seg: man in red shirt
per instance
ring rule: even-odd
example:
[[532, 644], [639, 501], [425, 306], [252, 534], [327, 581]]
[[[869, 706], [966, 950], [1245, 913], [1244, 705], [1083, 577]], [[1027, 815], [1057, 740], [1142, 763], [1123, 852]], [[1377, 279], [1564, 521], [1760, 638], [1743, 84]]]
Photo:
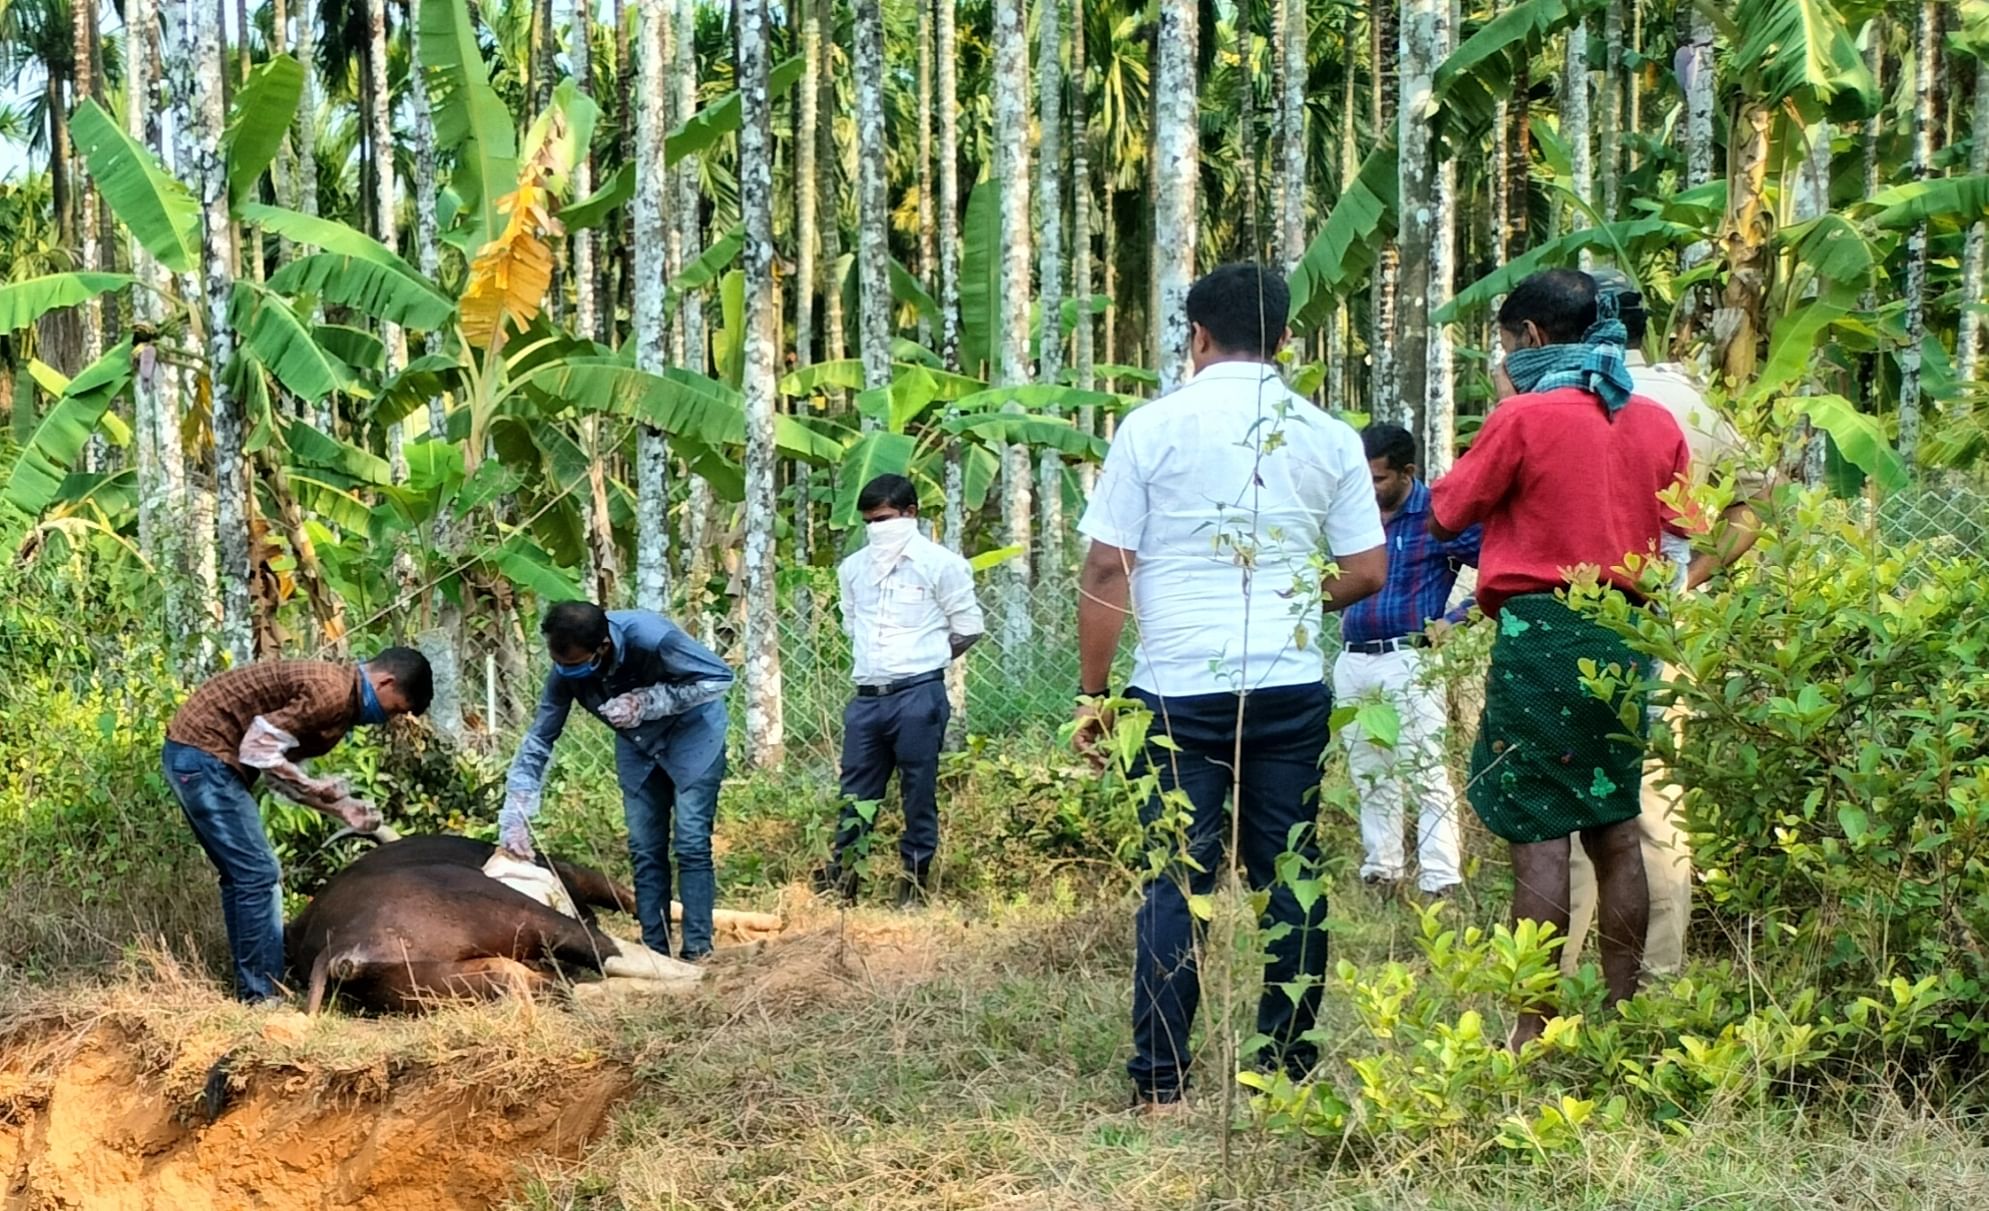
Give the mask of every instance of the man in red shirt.
[[[1581, 661], [1642, 673], [1641, 661], [1616, 635], [1567, 606], [1562, 590], [1589, 578], [1636, 598], [1645, 562], [1659, 559], [1662, 533], [1681, 533], [1678, 518], [1658, 498], [1689, 470], [1689, 447], [1667, 410], [1633, 394], [1624, 358], [1624, 328], [1610, 305], [1599, 315], [1594, 280], [1576, 270], [1547, 270], [1521, 281], [1500, 310], [1501, 399], [1469, 450], [1432, 490], [1431, 531], [1440, 539], [1483, 525], [1477, 598], [1486, 615], [1498, 618], [1483, 715], [1472, 759], [1469, 801], [1491, 831], [1512, 844], [1515, 918], [1569, 928], [1569, 836], [1577, 832], [1598, 873], [1603, 971], [1613, 1001], [1635, 994], [1649, 909], [1637, 821], [1643, 743], [1624, 737], [1618, 702], [1599, 699], [1582, 683]], [[1545, 1007], [1523, 1015], [1512, 1036], [1515, 1048], [1541, 1033]]]

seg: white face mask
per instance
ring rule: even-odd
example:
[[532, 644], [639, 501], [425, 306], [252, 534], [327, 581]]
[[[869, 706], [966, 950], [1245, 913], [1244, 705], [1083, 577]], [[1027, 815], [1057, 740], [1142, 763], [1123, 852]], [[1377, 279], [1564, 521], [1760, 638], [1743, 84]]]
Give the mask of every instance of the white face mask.
[[867, 548], [871, 555], [871, 570], [877, 580], [882, 581], [898, 563], [908, 545], [917, 535], [917, 521], [911, 517], [899, 517], [866, 523], [867, 535]]

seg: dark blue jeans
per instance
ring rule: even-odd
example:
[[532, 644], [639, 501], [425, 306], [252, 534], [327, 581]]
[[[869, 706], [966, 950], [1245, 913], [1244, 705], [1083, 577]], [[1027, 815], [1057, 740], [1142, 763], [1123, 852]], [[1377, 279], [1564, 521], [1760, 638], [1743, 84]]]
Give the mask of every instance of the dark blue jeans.
[[167, 741], [161, 758], [166, 780], [218, 875], [223, 915], [230, 947], [237, 998], [251, 1002], [278, 997], [285, 964], [279, 863], [263, 828], [257, 802], [230, 766], [201, 750]]
[[644, 944], [659, 953], [671, 954], [669, 910], [672, 897], [671, 855], [674, 847], [683, 906], [683, 956], [699, 958], [712, 950], [715, 895], [712, 838], [719, 791], [727, 767], [722, 751], [702, 775], [679, 787], [659, 765], [653, 765], [642, 784], [622, 787], [638, 919]]
[[[1194, 807], [1184, 846], [1200, 870], [1180, 863], [1149, 881], [1137, 916], [1133, 1009], [1134, 1055], [1127, 1068], [1141, 1097], [1173, 1100], [1188, 1081], [1191, 1032], [1201, 994], [1196, 954], [1203, 932], [1190, 911], [1187, 895], [1209, 895], [1217, 884], [1230, 834], [1231, 788], [1239, 789], [1239, 855], [1251, 888], [1271, 891], [1263, 918], [1269, 960], [1258, 1012], [1257, 1032], [1268, 1039], [1271, 1063], [1297, 1075], [1313, 1067], [1318, 1048], [1303, 1036], [1314, 1027], [1326, 964], [1325, 899], [1323, 892], [1304, 907], [1292, 887], [1277, 880], [1278, 859], [1289, 849], [1301, 859], [1302, 877], [1313, 877], [1320, 860], [1315, 797], [1329, 728], [1331, 695], [1322, 683], [1262, 689], [1248, 696], [1242, 721], [1241, 764], [1237, 765], [1238, 701], [1231, 692], [1163, 700], [1140, 689], [1128, 692], [1155, 712], [1151, 736], [1168, 735], [1179, 750], [1169, 751], [1150, 742], [1143, 758], [1158, 773], [1161, 791], [1180, 788]], [[1142, 813], [1150, 827], [1162, 809], [1157, 795]]]
[[845, 849], [862, 837], [867, 828], [854, 804], [882, 800], [894, 769], [898, 772], [906, 822], [899, 849], [906, 872], [923, 881], [937, 851], [940, 830], [935, 785], [950, 709], [944, 681], [934, 681], [888, 695], [854, 698], [845, 709], [840, 789], [845, 804], [838, 825], [834, 854], [839, 864]]

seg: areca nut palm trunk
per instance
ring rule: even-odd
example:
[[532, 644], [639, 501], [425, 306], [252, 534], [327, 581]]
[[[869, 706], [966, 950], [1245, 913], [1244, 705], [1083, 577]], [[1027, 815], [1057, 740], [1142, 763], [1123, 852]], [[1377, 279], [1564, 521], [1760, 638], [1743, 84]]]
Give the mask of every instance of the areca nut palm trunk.
[[[72, 111], [95, 92], [92, 72], [94, 59], [93, 46], [96, 30], [94, 15], [95, 0], [71, 0], [72, 48]], [[74, 176], [78, 204], [78, 234], [79, 270], [93, 272], [101, 268], [100, 230], [97, 212], [97, 195], [90, 177], [82, 172]], [[97, 360], [103, 353], [103, 313], [101, 297], [93, 295], [82, 309], [83, 325], [82, 364], [87, 365]], [[92, 465], [102, 450], [102, 438], [93, 436], [90, 449]]]
[[1624, 0], [1605, 0], [1603, 19], [1604, 49], [1596, 126], [1599, 161], [1599, 213], [1605, 222], [1614, 222], [1620, 208], [1624, 66]]
[[[888, 230], [887, 171], [888, 146], [886, 129], [882, 0], [853, 0], [853, 39], [858, 157], [858, 227], [857, 260], [859, 295], [859, 331], [865, 388], [873, 390], [889, 388], [892, 376]], [[875, 419], [864, 416], [864, 428], [875, 428]]]
[[[1448, 470], [1455, 443], [1454, 347], [1449, 328], [1432, 320], [1428, 327], [1425, 403], [1417, 436], [1422, 449], [1422, 464], [1431, 480]], [[1428, 314], [1433, 316], [1450, 301], [1457, 259], [1457, 170], [1454, 158], [1445, 157], [1436, 165], [1434, 224], [1431, 231], [1427, 300]], [[1436, 27], [1433, 62], [1440, 64], [1456, 46], [1459, 12], [1455, 0], [1437, 0]]]
[[[1816, 219], [1830, 211], [1829, 193], [1832, 158], [1832, 127], [1828, 121], [1819, 121], [1805, 133], [1806, 153], [1795, 182], [1792, 217], [1797, 224]], [[1821, 484], [1826, 470], [1827, 442], [1823, 431], [1815, 427], [1805, 418], [1804, 429], [1808, 435], [1804, 453], [1803, 474], [1806, 483]], [[1812, 375], [1806, 378], [1802, 389], [1805, 394], [1815, 394], [1818, 378]], [[1806, 289], [1805, 297], [1812, 299], [1818, 294], [1818, 285], [1812, 281]], [[1812, 352], [1812, 366], [1821, 358], [1822, 349]]]
[[[1074, 380], [1079, 390], [1090, 391], [1096, 388], [1095, 363], [1095, 322], [1091, 309], [1094, 279], [1092, 248], [1091, 145], [1087, 90], [1085, 0], [1071, 0], [1072, 13], [1070, 113], [1072, 220], [1072, 290], [1079, 303], [1073, 338]], [[1079, 408], [1078, 426], [1086, 435], [1098, 434], [1096, 409], [1087, 403]], [[1088, 498], [1095, 484], [1097, 468], [1089, 462], [1079, 465], [1080, 493]]]
[[[941, 324], [939, 352], [946, 370], [959, 372], [960, 312], [959, 180], [958, 155], [957, 25], [954, 0], [931, 0], [935, 7], [935, 36], [938, 182], [937, 233]], [[958, 471], [957, 443], [949, 443], [947, 503], [950, 511], [959, 509], [959, 494], [953, 481]], [[948, 543], [958, 551], [958, 518], [950, 514], [946, 526]]]
[[817, 183], [822, 45], [816, 10], [830, 0], [805, 0], [799, 16], [803, 71], [797, 103], [794, 191], [795, 269], [794, 279], [795, 351], [797, 369], [814, 363], [813, 335], [819, 242]]
[[[1374, 419], [1397, 423], [1406, 417], [1402, 394], [1397, 390], [1396, 349], [1401, 253], [1398, 238], [1386, 238], [1378, 255], [1372, 283], [1369, 342], [1369, 410]], [[1382, 141], [1388, 123], [1399, 123], [1398, 104], [1399, 13], [1394, 3], [1376, 3], [1369, 8], [1370, 60], [1371, 69], [1370, 124], [1375, 142]]]
[[1153, 54], [1152, 86], [1154, 117], [1151, 150], [1153, 181], [1153, 242], [1151, 259], [1154, 307], [1152, 320], [1154, 364], [1163, 393], [1184, 382], [1189, 374], [1189, 329], [1185, 308], [1187, 292], [1192, 282], [1197, 234], [1197, 217], [1199, 88], [1196, 73], [1199, 24], [1196, 0], [1156, 0], [1158, 21]]
[[1449, 0], [1403, 0], [1399, 33], [1398, 180], [1399, 184], [1398, 241], [1400, 252], [1400, 300], [1402, 321], [1395, 339], [1397, 387], [1395, 417], [1414, 433], [1421, 433], [1427, 405], [1431, 263], [1437, 218], [1436, 175], [1429, 117], [1433, 99], [1433, 75], [1439, 56], [1438, 10]]
[[823, 0], [816, 11], [822, 59], [818, 104], [822, 116], [817, 129], [817, 183], [822, 315], [823, 321], [823, 357], [828, 360], [843, 360], [846, 353], [847, 323], [841, 286], [842, 235], [839, 187], [843, 168], [840, 146], [835, 137], [834, 117], [839, 109], [835, 82], [833, 0]]
[[[675, 168], [676, 208], [671, 244], [672, 275], [701, 255], [704, 239], [699, 162], [688, 157]], [[672, 0], [675, 24], [671, 47], [673, 93], [671, 100], [672, 124], [690, 116], [695, 108], [699, 74], [695, 40], [697, 0]], [[701, 475], [688, 476], [685, 543], [692, 601], [701, 600], [712, 557], [711, 533], [716, 501], [710, 485]], [[678, 300], [672, 332], [681, 366], [703, 374], [708, 368], [706, 312], [702, 292], [692, 290]], [[699, 611], [700, 637], [709, 644], [714, 636], [711, 610]]]
[[250, 590], [250, 557], [248, 500], [242, 413], [223, 372], [234, 354], [234, 341], [229, 312], [234, 277], [227, 176], [221, 145], [225, 116], [222, 93], [223, 48], [218, 11], [205, 3], [190, 3], [181, 15], [189, 87], [188, 144], [202, 214], [201, 299], [204, 304], [214, 457], [214, 532], [196, 536], [194, 542], [211, 541], [216, 552], [222, 646], [237, 665], [254, 659]]
[[1306, 0], [1270, 0], [1272, 5], [1279, 144], [1277, 183], [1277, 217], [1278, 259], [1280, 271], [1288, 275], [1305, 253], [1305, 197], [1306, 149], [1304, 124], [1309, 25]]
[[[1038, 185], [1036, 195], [1040, 323], [1037, 378], [1045, 384], [1058, 384], [1064, 367], [1065, 337], [1062, 321], [1063, 299], [1063, 258], [1062, 37], [1065, 26], [1062, 0], [1040, 0], [1038, 15]], [[1048, 446], [1038, 453], [1036, 577], [1039, 583], [1050, 584], [1061, 575], [1064, 562], [1062, 504], [1063, 463], [1059, 451]]]
[[743, 249], [746, 309], [743, 335], [743, 393], [746, 418], [744, 571], [746, 584], [745, 621], [746, 753], [750, 765], [763, 768], [780, 763], [784, 744], [782, 685], [777, 626], [775, 526], [775, 376], [776, 314], [774, 310], [772, 217], [773, 193], [766, 0], [739, 0], [737, 11], [737, 74], [742, 116], [738, 139], [740, 196], [745, 237]]
[[[1031, 278], [1030, 184], [1027, 138], [1028, 56], [1022, 0], [993, 0], [993, 180], [1000, 183], [998, 299], [1000, 341], [995, 353], [997, 386], [1018, 386], [1029, 382], [1027, 343]], [[1003, 451], [1002, 504], [1006, 543], [1023, 549], [1023, 554], [1004, 563], [1000, 598], [1005, 658], [1018, 662], [1028, 651], [1033, 629], [1029, 606], [1031, 575], [1031, 462], [1027, 446], [1017, 443]]]
[[[1970, 226], [1965, 242], [1962, 266], [1962, 310], [1960, 314], [1956, 353], [1957, 378], [1964, 382], [1975, 382], [1980, 366], [1982, 335], [1982, 317], [1979, 310], [1985, 287], [1985, 255], [1989, 253], [1989, 223], [1978, 221]], [[1989, 55], [1976, 60], [1970, 142], [1969, 172], [1978, 176], [1989, 174]]]
[[[936, 246], [940, 310], [940, 353], [945, 369], [959, 372], [960, 310], [960, 280], [957, 63], [957, 37], [955, 0], [920, 0], [933, 5], [937, 135], [937, 167]], [[946, 443], [943, 478], [942, 542], [950, 551], [962, 553], [964, 542], [965, 490], [962, 442]], [[946, 738], [948, 747], [955, 750], [965, 743], [969, 721], [966, 660], [955, 660], [947, 667], [946, 688], [952, 711]], [[948, 404], [948, 417], [957, 415], [957, 409]]]
[[[667, 264], [654, 252], [666, 247], [665, 153], [668, 101], [666, 86], [669, 14], [666, 0], [637, 0], [633, 54], [636, 77], [632, 101], [635, 109], [634, 163], [636, 184], [632, 207], [634, 230], [633, 333], [637, 368], [655, 375], [668, 365], [664, 311]], [[663, 433], [645, 425], [640, 428], [637, 441], [637, 535], [635, 603], [640, 608], [662, 612], [668, 601], [667, 475], [668, 451]]]
[[[1593, 205], [1593, 177], [1591, 144], [1591, 106], [1587, 49], [1587, 25], [1584, 17], [1568, 28], [1564, 41], [1565, 61], [1560, 87], [1560, 114], [1561, 134], [1569, 150], [1570, 187], [1576, 201], [1570, 205], [1567, 231], [1578, 230], [1589, 225], [1587, 217], [1580, 209], [1581, 204]], [[1592, 258], [1585, 248], [1578, 256], [1579, 267], [1586, 270]]]
[[[431, 105], [420, 55], [420, 0], [409, 3], [407, 39], [410, 60], [407, 80], [411, 113], [410, 139], [414, 172], [413, 193], [415, 255], [422, 275], [434, 282], [439, 276], [439, 244], [436, 199], [438, 193], [437, 158]], [[446, 408], [439, 392], [428, 401], [428, 420], [431, 433], [438, 439], [446, 437]], [[439, 343], [437, 334], [430, 332], [423, 337], [424, 353], [435, 353]], [[592, 191], [585, 177], [586, 157], [582, 156], [581, 179], [577, 187], [581, 197]]]
[[[670, 44], [671, 81], [670, 118], [665, 127], [689, 118], [695, 109], [699, 76], [695, 44], [697, 0], [672, 0], [675, 25]], [[701, 214], [700, 169], [696, 157], [687, 157], [675, 167], [675, 221], [677, 266], [672, 273], [702, 256], [704, 239]], [[701, 292], [687, 290], [676, 308], [677, 325], [684, 347], [680, 364], [700, 374], [707, 369], [705, 308]], [[704, 481], [693, 476], [694, 489]]]
[[[181, 550], [184, 544], [185, 462], [179, 431], [178, 377], [159, 361], [154, 340], [165, 318], [163, 301], [170, 277], [141, 244], [133, 243], [133, 273], [140, 285], [132, 294], [134, 329], [134, 399], [140, 550], [169, 577], [166, 596], [169, 626], [178, 634], [186, 624]], [[127, 37], [126, 113], [127, 133], [142, 146], [150, 145], [156, 124], [152, 110], [151, 44], [156, 35], [157, 12], [154, 0], [127, 0], [125, 14]]]
[[[375, 236], [391, 250], [397, 248], [398, 230], [392, 102], [388, 74], [388, 53], [385, 0], [367, 0], [369, 52], [367, 58], [371, 147], [374, 163], [374, 195]], [[406, 367], [405, 337], [397, 324], [383, 320], [380, 332], [389, 376]], [[387, 444], [392, 476], [395, 483], [406, 482], [408, 471], [404, 452], [402, 424], [396, 423], [388, 427]]]
[[[1911, 466], [1916, 458], [1921, 425], [1922, 347], [1926, 337], [1926, 301], [1928, 270], [1928, 224], [1924, 218], [1911, 229], [1907, 241], [1907, 270], [1905, 288], [1906, 343], [1899, 356], [1901, 378], [1898, 425], [1898, 446], [1901, 457]], [[1913, 182], [1925, 181], [1931, 170], [1933, 151], [1933, 113], [1940, 18], [1934, 0], [1922, 0], [1916, 6], [1914, 46], [1915, 65], [1911, 135], [1910, 177]]]
[[[1712, 180], [1714, 171], [1714, 141], [1713, 118], [1716, 95], [1713, 25], [1710, 18], [1695, 5], [1686, 9], [1686, 42], [1677, 55], [1685, 103], [1686, 187], [1695, 188]], [[1673, 354], [1681, 357], [1689, 353], [1697, 330], [1696, 318], [1701, 310], [1698, 289], [1685, 292], [1677, 302], [1684, 319], [1675, 326]], [[1688, 245], [1681, 257], [1681, 269], [1690, 270], [1712, 255], [1712, 245], [1704, 240]]]
[[[918, 257], [916, 272], [923, 288], [930, 292], [936, 289], [936, 218], [933, 194], [933, 99], [934, 95], [933, 18], [931, 7], [925, 0], [919, 0], [917, 7], [917, 37], [916, 105], [918, 167], [916, 177], [916, 216], [918, 227]], [[916, 325], [920, 344], [930, 347], [934, 335], [930, 317], [921, 311]]]
[[292, 138], [296, 145], [296, 207], [305, 214], [315, 216], [319, 212], [317, 159], [316, 155], [318, 99], [316, 22], [318, 8], [307, 0], [298, 0], [291, 18], [294, 23], [293, 52], [303, 69], [299, 101], [293, 125]]
[[[1350, 349], [1352, 338], [1352, 308], [1346, 295], [1342, 294], [1335, 302], [1328, 333], [1327, 362], [1328, 399], [1341, 409], [1353, 409], [1355, 397], [1355, 382]], [[1350, 182], [1358, 171], [1358, 154], [1355, 79], [1356, 41], [1349, 36], [1346, 40], [1338, 144], [1338, 180]]]

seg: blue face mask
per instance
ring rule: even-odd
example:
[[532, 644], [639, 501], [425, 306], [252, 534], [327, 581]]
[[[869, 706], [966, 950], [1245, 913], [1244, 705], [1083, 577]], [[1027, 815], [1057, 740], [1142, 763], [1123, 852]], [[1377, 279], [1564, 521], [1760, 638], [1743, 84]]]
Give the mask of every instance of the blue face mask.
[[388, 715], [378, 699], [370, 680], [366, 674], [364, 666], [359, 665], [359, 679], [361, 698], [361, 704], [358, 721], [362, 726], [379, 726], [388, 722]]
[[565, 664], [555, 661], [552, 666], [556, 676], [567, 679], [583, 679], [594, 675], [597, 671], [597, 662], [594, 658], [577, 664]]

